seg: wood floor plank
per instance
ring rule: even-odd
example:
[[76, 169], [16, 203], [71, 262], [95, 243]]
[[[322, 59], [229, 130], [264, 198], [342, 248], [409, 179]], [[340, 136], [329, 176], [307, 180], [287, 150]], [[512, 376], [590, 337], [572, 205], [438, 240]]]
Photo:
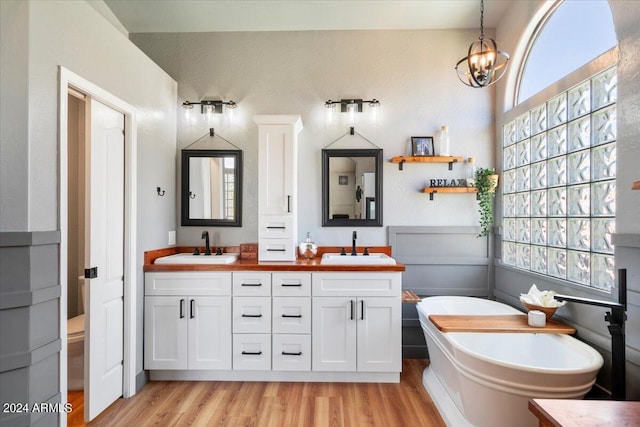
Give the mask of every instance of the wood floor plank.
[[425, 360], [404, 360], [400, 384], [361, 383], [229, 382], [203, 381], [156, 381], [148, 383], [131, 399], [119, 399], [88, 425], [83, 422], [83, 392], [69, 392], [68, 399], [73, 405], [73, 411], [66, 417], [69, 427], [94, 426], [116, 427], [125, 426], [174, 426], [179, 427], [192, 426], [313, 427], [404, 427], [409, 426], [446, 427], [430, 397], [422, 385], [422, 372], [429, 363]]

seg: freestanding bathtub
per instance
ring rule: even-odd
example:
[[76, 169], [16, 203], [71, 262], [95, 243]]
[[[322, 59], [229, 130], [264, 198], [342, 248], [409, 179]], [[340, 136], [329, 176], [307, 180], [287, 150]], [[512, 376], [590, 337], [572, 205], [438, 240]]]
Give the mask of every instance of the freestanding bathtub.
[[430, 360], [430, 364], [423, 373], [423, 383], [448, 426], [453, 427], [469, 426], [488, 427], [538, 426], [537, 420], [528, 410], [529, 398], [580, 399], [590, 390], [603, 363], [601, 355], [592, 348], [578, 340], [568, 335], [524, 333], [483, 333], [467, 332], [443, 333], [427, 318], [431, 314], [484, 315], [509, 314], [522, 314], [514, 308], [494, 301], [470, 297], [439, 296], [424, 298], [417, 306], [420, 321], [426, 340]]

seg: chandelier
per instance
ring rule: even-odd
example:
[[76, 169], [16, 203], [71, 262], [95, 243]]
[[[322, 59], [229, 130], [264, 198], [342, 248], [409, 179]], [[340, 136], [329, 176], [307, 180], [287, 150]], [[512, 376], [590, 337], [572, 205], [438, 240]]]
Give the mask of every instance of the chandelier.
[[480, 27], [481, 30], [480, 37], [470, 45], [467, 56], [458, 61], [455, 68], [459, 78], [465, 85], [476, 88], [488, 87], [502, 78], [506, 71], [509, 59], [509, 54], [498, 49], [496, 41], [491, 38], [485, 38], [483, 21], [484, 17], [484, 1], [481, 0]]

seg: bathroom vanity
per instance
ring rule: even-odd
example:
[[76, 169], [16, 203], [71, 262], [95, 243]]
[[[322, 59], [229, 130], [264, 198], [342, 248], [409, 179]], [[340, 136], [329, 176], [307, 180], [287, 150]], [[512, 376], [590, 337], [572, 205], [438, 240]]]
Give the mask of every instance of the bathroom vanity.
[[150, 370], [151, 380], [213, 380], [399, 382], [401, 367], [401, 275], [405, 268], [402, 264], [384, 265], [323, 264], [320, 258], [287, 262], [264, 262], [242, 259], [227, 264], [155, 264], [147, 252], [145, 268], [144, 370]]

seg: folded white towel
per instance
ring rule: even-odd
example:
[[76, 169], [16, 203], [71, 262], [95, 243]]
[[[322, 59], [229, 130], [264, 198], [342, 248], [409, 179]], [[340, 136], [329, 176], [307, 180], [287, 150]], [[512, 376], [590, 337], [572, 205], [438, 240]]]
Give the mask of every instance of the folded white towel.
[[540, 291], [534, 283], [529, 290], [527, 294], [521, 294], [520, 297], [521, 302], [526, 302], [526, 303], [543, 307], [559, 307], [564, 305], [566, 303], [563, 301], [558, 301], [554, 299], [555, 291]]

